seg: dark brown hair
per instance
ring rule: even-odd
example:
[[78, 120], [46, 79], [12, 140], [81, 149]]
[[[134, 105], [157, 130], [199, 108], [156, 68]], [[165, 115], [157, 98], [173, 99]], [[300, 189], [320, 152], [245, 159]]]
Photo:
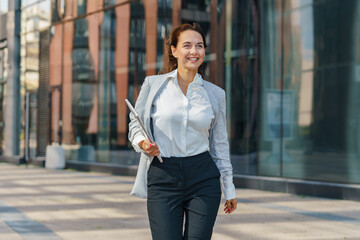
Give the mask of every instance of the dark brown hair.
[[[203, 32], [198, 23], [196, 23], [190, 24], [186, 23], [179, 26], [174, 29], [173, 30], [170, 35], [166, 45], [166, 50], [164, 53], [164, 67], [161, 73], [167, 73], [177, 69], [178, 65], [177, 59], [173, 56], [171, 49], [171, 46], [177, 47], [178, 40], [181, 33], [187, 30], [192, 30], [198, 32], [202, 37], [205, 49], [207, 46], [205, 36]], [[203, 69], [203, 63], [199, 66], [198, 71], [198, 73], [202, 75], [203, 79], [204, 78]]]

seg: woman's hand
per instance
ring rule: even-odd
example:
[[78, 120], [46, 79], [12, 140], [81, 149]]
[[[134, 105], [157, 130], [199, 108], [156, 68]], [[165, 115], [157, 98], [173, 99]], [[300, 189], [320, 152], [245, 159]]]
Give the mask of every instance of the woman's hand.
[[148, 154], [152, 156], [156, 156], [160, 155], [160, 152], [158, 147], [156, 143], [154, 142], [149, 142], [151, 141], [147, 139], [142, 141], [138, 144], [141, 149], [142, 149]]
[[233, 212], [237, 207], [237, 200], [236, 198], [229, 200], [228, 201], [227, 199], [224, 205], [225, 206], [224, 210], [226, 214], [227, 213], [229, 214]]

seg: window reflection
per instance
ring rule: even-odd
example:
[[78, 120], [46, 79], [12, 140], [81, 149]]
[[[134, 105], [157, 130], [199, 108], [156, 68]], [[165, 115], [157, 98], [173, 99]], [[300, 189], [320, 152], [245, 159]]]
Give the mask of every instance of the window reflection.
[[6, 47], [4, 47], [4, 42], [0, 42], [0, 93], [0, 154], [2, 154], [4, 150], [5, 145], [4, 126], [4, 101], [6, 93], [6, 85], [8, 66], [7, 68], [8, 58], [8, 52]]
[[20, 149], [20, 154], [24, 154], [25, 144], [25, 118], [26, 114], [25, 109], [25, 97], [27, 92], [29, 92], [30, 99], [29, 106], [30, 115], [29, 122], [29, 155], [32, 159], [36, 156], [37, 140], [36, 141], [37, 123], [37, 93], [39, 86], [39, 52], [40, 48], [39, 45], [40, 31], [47, 28], [50, 23], [49, 9], [50, 7], [50, 0], [46, 0], [42, 1], [22, 1], [21, 20], [21, 27], [20, 42], [21, 46], [20, 53], [20, 92], [21, 96], [20, 99], [21, 109], [20, 116], [21, 120]]
[[27, 90], [38, 90], [39, 78], [38, 74], [39, 72], [39, 31], [49, 26], [49, 1], [42, 1], [44, 2], [27, 7], [22, 10], [21, 21], [21, 80], [24, 85], [23, 87]]
[[[96, 81], [94, 69], [94, 61], [89, 50], [89, 41], [88, 22], [84, 17], [75, 21], [74, 37], [73, 41], [72, 60], [72, 124], [74, 131], [74, 139], [76, 144], [80, 144], [91, 149], [95, 144], [93, 137], [88, 131], [90, 115], [94, 106], [95, 88]], [[95, 156], [91, 156], [85, 155], [90, 158], [82, 160], [95, 160]], [[83, 155], [78, 157], [84, 157]]]
[[165, 50], [166, 52], [166, 42], [169, 35], [172, 29], [172, 1], [166, 0], [159, 1], [158, 17], [157, 26], [157, 36], [156, 47], [157, 51], [156, 56], [156, 73], [158, 73], [163, 67], [163, 54]]
[[174, 1], [170, 0], [158, 0], [158, 5], [160, 9], [172, 9], [172, 2]]
[[87, 0], [76, 0], [77, 2], [77, 15], [81, 15], [86, 13], [87, 4]]
[[105, 12], [102, 23], [100, 27], [100, 34], [102, 37], [100, 40], [99, 52], [100, 56], [99, 63], [98, 104], [98, 128], [97, 143], [99, 149], [113, 149], [117, 147], [117, 127], [116, 96], [112, 88], [116, 89], [115, 87], [114, 62], [115, 42], [116, 16], [114, 11], [110, 10]]
[[[164, 47], [168, 36], [172, 29], [182, 23], [198, 21], [204, 31], [209, 46], [206, 51], [205, 72], [207, 79], [226, 90], [227, 100], [231, 157], [235, 173], [291, 177], [323, 180], [334, 179], [341, 181], [358, 181], [350, 167], [357, 169], [359, 133], [358, 94], [358, 51], [356, 23], [351, 31], [339, 26], [348, 26], [360, 5], [356, 1], [343, 5], [335, 1], [296, 0], [238, 1], [218, 0], [216, 6], [209, 0], [184, 1], [162, 0], [146, 1], [135, 1], [105, 0], [100, 4], [94, 0], [52, 1], [52, 20], [54, 32], [50, 57], [52, 63], [51, 76], [52, 86], [62, 86], [62, 137], [65, 144], [71, 145], [72, 151], [67, 155], [68, 159], [136, 164], [137, 159], [127, 139], [128, 110], [123, 102], [125, 98], [135, 103], [145, 76], [158, 73], [162, 68]], [[41, 13], [33, 16], [24, 9], [29, 23], [22, 26], [22, 39], [24, 47], [22, 51], [22, 80], [28, 87], [35, 76], [30, 73], [37, 62], [31, 57], [36, 56], [36, 29], [41, 26]], [[275, 117], [268, 112], [275, 108], [280, 119], [274, 123]], [[269, 104], [269, 93], [273, 94], [276, 103]], [[230, 3], [231, 14], [225, 10]], [[107, 10], [94, 12], [105, 6]], [[271, 130], [273, 134], [270, 138], [266, 135]], [[326, 159], [331, 159], [328, 164], [324, 164]], [[340, 156], [330, 156], [334, 152]]]
[[209, 7], [210, 3], [210, 1], [208, 0], [194, 0], [192, 1], [182, 1], [182, 7], [183, 9], [196, 10], [204, 11], [205, 10]]
[[146, 67], [145, 63], [146, 55], [145, 43], [146, 37], [145, 26], [145, 12], [144, 5], [140, 3], [134, 2], [130, 4], [130, 33], [129, 60], [129, 91], [128, 89], [129, 97], [128, 95], [130, 101], [135, 102], [137, 98], [140, 88], [139, 88], [144, 80], [146, 73]]
[[8, 1], [1, 1], [0, 4], [0, 13], [7, 12], [8, 10]]
[[[40, 0], [22, 0], [21, 2], [22, 6], [26, 6], [37, 2]], [[1, 1], [4, 2], [6, 1]]]
[[49, 12], [50, 1], [48, 0], [44, 1], [39, 4], [33, 5], [22, 9], [21, 20], [21, 33], [23, 33], [37, 31], [41, 30], [49, 26], [50, 23]]

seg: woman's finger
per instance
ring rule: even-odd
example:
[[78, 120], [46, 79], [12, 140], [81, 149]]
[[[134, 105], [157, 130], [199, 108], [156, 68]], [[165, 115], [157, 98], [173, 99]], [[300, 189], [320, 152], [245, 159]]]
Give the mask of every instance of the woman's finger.
[[229, 214], [233, 212], [237, 207], [237, 199], [230, 199], [232, 200], [227, 200], [224, 205], [224, 212]]
[[160, 151], [156, 150], [152, 150], [154, 151], [149, 151], [148, 154], [152, 156], [158, 156], [160, 153]]
[[152, 156], [158, 156], [160, 153], [158, 146], [155, 142], [150, 142], [149, 141], [148, 146], [146, 150], [147, 153]]
[[230, 203], [229, 205], [229, 200], [227, 200], [224, 205], [224, 212], [226, 213], [230, 213], [231, 212]]

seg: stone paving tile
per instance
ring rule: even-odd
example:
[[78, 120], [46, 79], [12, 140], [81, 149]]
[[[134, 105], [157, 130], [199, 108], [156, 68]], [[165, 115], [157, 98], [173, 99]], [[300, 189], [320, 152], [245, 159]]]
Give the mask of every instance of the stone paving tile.
[[[28, 218], [44, 226], [62, 239], [67, 240], [110, 240], [114, 239], [147, 240], [151, 239], [146, 210], [146, 201], [129, 195], [135, 177], [117, 176], [92, 172], [88, 173], [65, 170], [50, 170], [34, 167], [17, 166], [5, 163], [0, 163], [0, 201], [6, 207], [17, 209]], [[238, 239], [253, 240], [316, 240], [345, 239], [360, 240], [360, 202], [296, 196], [288, 194], [245, 189], [237, 189], [237, 194], [239, 198], [238, 210], [233, 214], [227, 215], [222, 212], [221, 205], [214, 230], [213, 240], [234, 240]], [[0, 240], [26, 239], [2, 219], [0, 213]], [[34, 236], [28, 240], [38, 240], [42, 238]]]
[[22, 238], [11, 228], [4, 222], [0, 220], [0, 239], [7, 240], [22, 240]]

